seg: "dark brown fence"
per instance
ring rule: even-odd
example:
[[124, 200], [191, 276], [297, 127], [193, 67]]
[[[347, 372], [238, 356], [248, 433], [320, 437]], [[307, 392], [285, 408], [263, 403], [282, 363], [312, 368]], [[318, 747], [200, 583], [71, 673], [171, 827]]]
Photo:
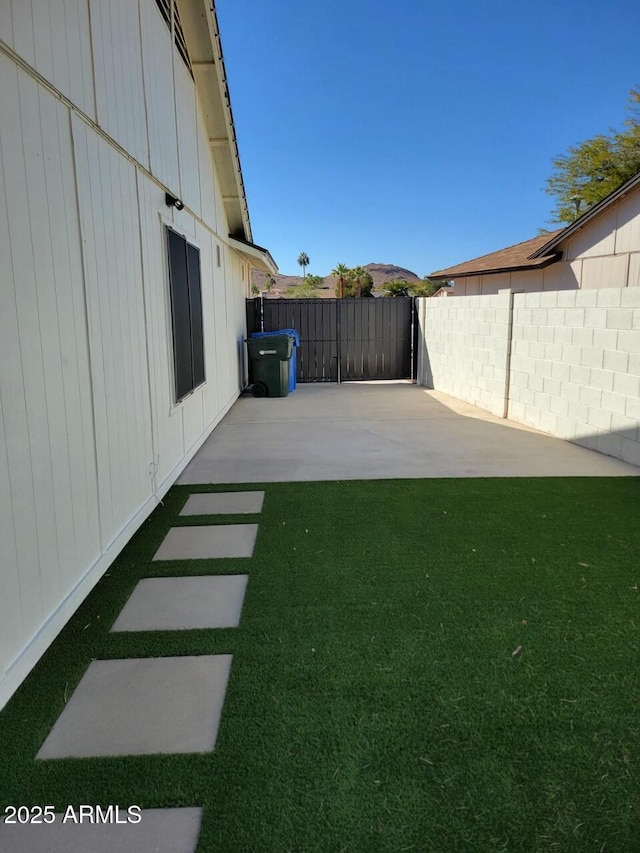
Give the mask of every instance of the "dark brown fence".
[[288, 328], [295, 329], [300, 335], [301, 343], [297, 353], [297, 381], [302, 382], [329, 382], [359, 380], [411, 378], [414, 310], [414, 300], [410, 298], [310, 299], [257, 299], [247, 300], [247, 323], [248, 333], [255, 331], [274, 331]]

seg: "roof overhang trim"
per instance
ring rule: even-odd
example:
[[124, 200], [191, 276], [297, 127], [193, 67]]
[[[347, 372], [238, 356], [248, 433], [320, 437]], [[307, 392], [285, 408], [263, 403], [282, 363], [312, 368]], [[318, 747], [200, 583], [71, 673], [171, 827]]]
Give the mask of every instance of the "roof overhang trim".
[[178, 5], [200, 103], [203, 110], [213, 158], [220, 183], [220, 187], [229, 228], [232, 234], [251, 241], [252, 235], [228, 88], [218, 24], [214, 3], [210, 0], [174, 0]]
[[493, 275], [505, 273], [542, 269], [558, 261], [562, 258], [562, 252], [557, 252], [540, 259], [538, 263], [523, 265], [517, 265], [506, 267], [481, 269], [476, 271], [444, 271], [441, 273], [431, 273], [428, 278], [435, 280], [453, 280], [462, 278], [475, 277], [485, 275]]
[[274, 260], [268, 250], [253, 243], [242, 239], [230, 234], [229, 241], [231, 247], [246, 258], [250, 262], [252, 266], [268, 274], [274, 275], [278, 273], [278, 268]]

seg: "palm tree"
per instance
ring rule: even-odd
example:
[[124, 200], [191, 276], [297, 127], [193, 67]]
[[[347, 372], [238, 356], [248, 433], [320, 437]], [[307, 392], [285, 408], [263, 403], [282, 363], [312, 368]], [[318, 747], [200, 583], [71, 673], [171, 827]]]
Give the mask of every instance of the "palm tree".
[[359, 266], [353, 269], [353, 275], [355, 287], [355, 294], [356, 298], [361, 297], [362, 287], [367, 275], [367, 271], [363, 267]]
[[339, 263], [331, 274], [335, 276], [337, 281], [336, 294], [337, 298], [344, 298], [345, 294], [345, 282], [350, 270], [345, 264]]
[[303, 281], [306, 275], [305, 270], [308, 265], [309, 265], [310, 261], [309, 256], [305, 252], [301, 252], [297, 259], [297, 263], [302, 267], [303, 273]]

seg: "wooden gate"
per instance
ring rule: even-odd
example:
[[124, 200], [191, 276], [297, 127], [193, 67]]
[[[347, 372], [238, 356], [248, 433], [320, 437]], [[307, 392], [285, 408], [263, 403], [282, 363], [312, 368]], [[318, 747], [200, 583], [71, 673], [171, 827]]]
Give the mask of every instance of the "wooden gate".
[[247, 321], [248, 334], [254, 331], [275, 331], [289, 328], [294, 329], [300, 334], [301, 344], [297, 352], [297, 382], [336, 382], [352, 380], [395, 379], [413, 378], [414, 299], [409, 298], [309, 299], [258, 299], [248, 300]]

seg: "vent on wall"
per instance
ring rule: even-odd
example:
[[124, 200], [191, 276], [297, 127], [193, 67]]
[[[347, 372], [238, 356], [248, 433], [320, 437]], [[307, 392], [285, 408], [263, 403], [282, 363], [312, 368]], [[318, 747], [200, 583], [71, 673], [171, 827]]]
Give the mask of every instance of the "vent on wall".
[[[174, 16], [174, 35], [176, 48], [193, 78], [192, 67], [180, 18], [177, 3], [173, 2]], [[156, 0], [156, 4], [169, 29], [171, 29], [171, 0]]]

